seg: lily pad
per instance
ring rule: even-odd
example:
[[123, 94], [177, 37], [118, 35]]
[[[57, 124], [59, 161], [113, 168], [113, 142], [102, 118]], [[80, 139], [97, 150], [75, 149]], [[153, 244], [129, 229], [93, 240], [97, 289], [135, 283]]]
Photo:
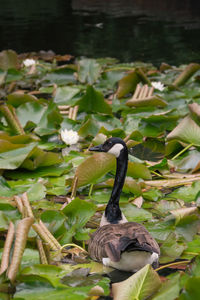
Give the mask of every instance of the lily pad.
[[129, 161], [128, 164], [127, 176], [130, 176], [134, 178], [151, 179], [152, 177], [151, 178], [151, 174], [150, 172], [146, 166], [140, 163], [132, 162]]
[[9, 94], [7, 97], [8, 100], [7, 103], [14, 106], [15, 107], [21, 106], [20, 105], [28, 102], [39, 103], [38, 99], [34, 96], [29, 94], [26, 94], [22, 92], [16, 92]]
[[186, 244], [180, 243], [177, 242], [177, 238], [175, 234], [172, 231], [162, 245], [161, 246], [161, 255], [160, 260], [159, 258], [160, 263], [166, 263], [174, 260], [180, 258], [181, 255], [186, 248], [187, 247]]
[[133, 222], [140, 222], [153, 219], [152, 218], [152, 214], [146, 210], [142, 208], [139, 208], [131, 204], [129, 204], [123, 205], [122, 203], [121, 208], [122, 210], [128, 220], [128, 221]]
[[79, 105], [79, 111], [82, 111], [90, 113], [91, 112], [96, 112], [108, 114], [111, 114], [111, 108], [109, 104], [104, 100], [104, 97], [102, 93], [94, 89], [92, 86], [88, 85], [86, 90], [86, 94], [75, 104]]
[[64, 86], [62, 87], [58, 87], [56, 90], [54, 101], [56, 103], [60, 105], [74, 105], [77, 100], [76, 97], [74, 100], [74, 97], [78, 95], [80, 91], [80, 89], [75, 87], [68, 86]]
[[1, 153], [0, 156], [0, 169], [16, 169], [20, 166], [36, 145], [36, 143], [31, 143], [31, 144], [25, 147]]
[[89, 184], [96, 183], [97, 179], [98, 179], [108, 172], [114, 168], [115, 164], [115, 159], [113, 155], [106, 153], [95, 153], [94, 155], [86, 159], [77, 169], [75, 175], [78, 179], [78, 187]]
[[101, 67], [99, 63], [94, 59], [83, 59], [78, 61], [78, 78], [81, 83], [85, 83], [92, 84], [97, 81], [101, 71]]
[[114, 283], [112, 289], [114, 297], [115, 300], [128, 300], [132, 299], [136, 300], [136, 299], [140, 300], [145, 299], [151, 296], [158, 290], [161, 285], [161, 282], [158, 275], [152, 268], [149, 264], [144, 267], [126, 280], [119, 283]]
[[188, 116], [181, 121], [175, 129], [168, 134], [167, 138], [168, 140], [175, 139], [180, 140], [189, 144], [194, 144], [192, 145], [200, 146], [200, 127]]

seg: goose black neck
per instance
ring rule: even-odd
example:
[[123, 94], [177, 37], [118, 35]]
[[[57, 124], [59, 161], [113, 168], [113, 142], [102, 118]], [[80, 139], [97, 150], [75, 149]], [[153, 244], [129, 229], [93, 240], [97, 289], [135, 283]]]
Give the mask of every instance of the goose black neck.
[[122, 214], [119, 205], [120, 196], [124, 183], [126, 175], [128, 163], [128, 151], [126, 147], [122, 149], [120, 154], [117, 158], [117, 165], [115, 179], [114, 184], [110, 198], [105, 211], [105, 216], [108, 221], [109, 222], [115, 224], [113, 223], [118, 223], [122, 218]]

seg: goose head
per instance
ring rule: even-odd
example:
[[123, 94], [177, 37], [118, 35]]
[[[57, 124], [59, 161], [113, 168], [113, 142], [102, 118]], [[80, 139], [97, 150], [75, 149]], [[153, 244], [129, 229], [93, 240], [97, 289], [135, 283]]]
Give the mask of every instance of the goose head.
[[116, 137], [112, 137], [112, 138], [107, 139], [104, 143], [94, 147], [92, 147], [89, 149], [90, 151], [101, 152], [106, 152], [112, 154], [117, 158], [125, 151], [127, 152], [127, 147], [125, 142], [121, 139]]

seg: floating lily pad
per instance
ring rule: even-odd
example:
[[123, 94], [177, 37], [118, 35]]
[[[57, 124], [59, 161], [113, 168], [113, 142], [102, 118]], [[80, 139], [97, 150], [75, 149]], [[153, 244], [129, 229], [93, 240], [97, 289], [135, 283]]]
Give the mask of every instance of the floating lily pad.
[[56, 103], [60, 105], [74, 105], [77, 100], [76, 98], [74, 99], [75, 95], [76, 97], [78, 93], [79, 95], [80, 89], [78, 88], [69, 86], [65, 86], [63, 87], [58, 87], [56, 90], [54, 101]]
[[108, 172], [114, 168], [115, 164], [115, 159], [113, 155], [105, 153], [95, 153], [94, 155], [86, 159], [77, 169], [75, 175], [77, 176], [78, 180], [78, 186], [81, 186], [94, 183], [101, 177]]
[[80, 82], [85, 83], [92, 84], [97, 81], [101, 71], [101, 67], [99, 63], [94, 59], [83, 59], [78, 61], [78, 78]]
[[31, 143], [31, 144], [25, 147], [16, 149], [1, 153], [0, 156], [0, 169], [16, 169], [20, 166], [36, 145], [36, 143]]
[[78, 106], [79, 104], [79, 110], [90, 113], [88, 112], [96, 112], [108, 114], [111, 114], [111, 108], [109, 104], [104, 100], [104, 98], [103, 94], [96, 90], [91, 86], [88, 86], [86, 92], [86, 93], [77, 103]]
[[150, 265], [147, 265], [126, 280], [119, 283], [117, 283], [113, 284], [112, 290], [114, 295], [114, 299], [117, 300], [138, 299], [143, 299], [148, 298], [148, 297], [153, 295], [159, 288], [161, 286], [161, 282], [157, 273], [153, 269]]
[[188, 116], [181, 121], [175, 129], [168, 134], [167, 138], [168, 140], [175, 139], [180, 140], [184, 142], [198, 146], [200, 146], [200, 127]]

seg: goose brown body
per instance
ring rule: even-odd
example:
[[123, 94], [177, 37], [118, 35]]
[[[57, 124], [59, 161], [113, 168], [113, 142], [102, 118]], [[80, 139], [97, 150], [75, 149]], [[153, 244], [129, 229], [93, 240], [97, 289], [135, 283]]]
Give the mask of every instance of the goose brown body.
[[[121, 224], [111, 224], [100, 227], [92, 234], [89, 242], [88, 249], [90, 255], [93, 260], [102, 262], [103, 258], [110, 258], [111, 261], [116, 262], [120, 261], [122, 252], [143, 251], [151, 253], [151, 254], [156, 253], [160, 256], [160, 251], [159, 247], [157, 243], [145, 228], [145, 227], [140, 224], [133, 222], [128, 222]], [[153, 267], [157, 267], [155, 263]]]
[[103, 144], [89, 149], [92, 151], [107, 152], [115, 155], [117, 162], [116, 174], [114, 184], [109, 201], [101, 220], [100, 227], [91, 236], [88, 247], [88, 251], [92, 259], [103, 263], [104, 265], [113, 267], [120, 270], [131, 271], [135, 272], [143, 267], [147, 264], [151, 264], [153, 267], [157, 267], [160, 251], [158, 244], [142, 224], [134, 222], [128, 222], [127, 220], [121, 211], [119, 205], [120, 196], [123, 186], [127, 170], [128, 162], [128, 150], [124, 141], [119, 138], [110, 138]]

